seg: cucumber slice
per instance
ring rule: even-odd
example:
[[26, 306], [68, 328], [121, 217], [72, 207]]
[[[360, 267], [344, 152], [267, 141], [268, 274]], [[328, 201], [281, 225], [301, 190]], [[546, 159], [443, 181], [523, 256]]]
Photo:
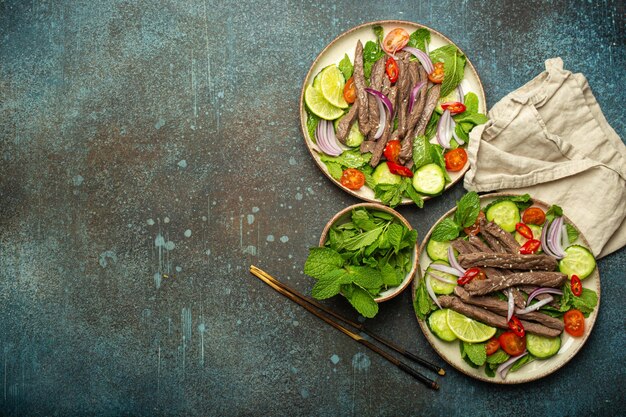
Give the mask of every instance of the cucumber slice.
[[519, 210], [515, 203], [508, 201], [502, 201], [502, 202], [495, 204], [488, 209], [486, 215], [488, 221], [493, 221], [504, 230], [510, 233], [515, 232], [515, 226], [520, 220], [520, 215]]
[[[352, 126], [346, 138], [346, 145], [350, 147], [355, 147], [360, 146], [364, 139], [364, 135], [360, 131], [358, 121], [355, 121]], [[335, 120], [334, 123], [335, 131], [339, 123], [345, 115]]]
[[[526, 224], [531, 230], [533, 234], [533, 238], [537, 240], [540, 240], [542, 230], [542, 226], [535, 225], [531, 224]], [[516, 231], [514, 235], [515, 240], [521, 245], [523, 245], [530, 239], [528, 239], [520, 234]]]
[[434, 261], [438, 260], [442, 260], [447, 262], [449, 261], [448, 256], [448, 249], [450, 245], [450, 241], [440, 242], [436, 241], [431, 238], [428, 243], [426, 248], [429, 258]]
[[574, 245], [565, 249], [566, 256], [559, 261], [559, 271], [566, 274], [571, 278], [572, 275], [576, 275], [581, 279], [588, 277], [594, 270], [596, 266], [596, 262], [592, 253], [586, 248], [579, 245]]
[[442, 192], [445, 186], [445, 174], [439, 165], [432, 163], [423, 166], [414, 173], [412, 183], [415, 190], [423, 194], [430, 195], [436, 195]]
[[528, 333], [526, 336], [526, 346], [529, 353], [538, 358], [543, 359], [553, 356], [557, 353], [561, 346], [561, 340], [560, 336], [552, 337], [545, 337], [533, 334]]
[[402, 176], [391, 173], [389, 169], [387, 164], [384, 162], [378, 165], [372, 174], [372, 179], [376, 185], [381, 184], [398, 184], [402, 182]]
[[447, 309], [435, 310], [429, 317], [428, 320], [428, 324], [430, 328], [436, 336], [445, 341], [450, 342], [456, 340], [457, 338], [450, 328], [447, 323]]
[[[457, 277], [453, 275], [443, 272], [432, 269], [429, 264], [429, 266], [426, 271], [426, 274], [433, 273], [440, 277], [445, 279], [451, 282], [450, 284], [445, 283], [437, 279], [430, 277], [430, 284], [432, 289], [435, 294], [446, 295], [451, 294], [456, 286]], [[448, 262], [442, 260], [438, 260], [431, 263], [431, 265], [434, 264], [449, 266]]]

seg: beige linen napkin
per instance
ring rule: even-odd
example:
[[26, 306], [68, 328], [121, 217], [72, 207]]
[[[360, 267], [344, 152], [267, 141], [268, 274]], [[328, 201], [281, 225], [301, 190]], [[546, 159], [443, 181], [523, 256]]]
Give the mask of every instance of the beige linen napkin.
[[606, 121], [584, 76], [566, 71], [560, 58], [546, 60], [546, 70], [527, 84], [506, 96], [489, 111], [489, 122], [471, 131], [468, 153], [470, 168], [463, 183], [468, 190], [483, 191], [506, 191], [529, 194], [538, 199], [561, 206], [566, 214], [579, 228], [589, 242], [594, 255], [602, 257], [626, 245], [626, 146]]

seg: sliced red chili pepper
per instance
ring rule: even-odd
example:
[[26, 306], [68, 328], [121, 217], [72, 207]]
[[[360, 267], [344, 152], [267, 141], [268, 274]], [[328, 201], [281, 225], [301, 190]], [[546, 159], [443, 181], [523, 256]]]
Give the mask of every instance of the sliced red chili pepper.
[[459, 285], [465, 285], [477, 276], [482, 272], [479, 267], [475, 267], [467, 269], [463, 276], [459, 277], [457, 281], [458, 286]]
[[391, 173], [402, 176], [409, 177], [413, 177], [413, 172], [408, 168], [402, 165], [395, 163], [391, 161], [386, 162]]
[[466, 111], [466, 107], [463, 103], [459, 102], [449, 102], [441, 104], [442, 109], [445, 110], [449, 110], [454, 116], [454, 114], [458, 114], [463, 112]]
[[534, 238], [532, 230], [526, 224], [522, 223], [517, 223], [515, 227], [518, 233], [524, 237], [528, 239], [532, 239]]
[[525, 330], [521, 322], [516, 316], [512, 316], [508, 323], [508, 327], [519, 337], [524, 337], [525, 333]]
[[583, 287], [582, 289], [582, 284], [580, 278], [576, 275], [572, 275], [571, 280], [571, 290], [574, 295], [578, 297], [582, 295]]
[[399, 73], [399, 68], [397, 63], [396, 62], [393, 57], [389, 57], [386, 63], [385, 67], [386, 73], [391, 83], [395, 83], [398, 79]]
[[538, 240], [534, 239], [530, 239], [520, 248], [519, 253], [522, 254], [532, 254], [536, 252], [540, 247], [542, 243]]

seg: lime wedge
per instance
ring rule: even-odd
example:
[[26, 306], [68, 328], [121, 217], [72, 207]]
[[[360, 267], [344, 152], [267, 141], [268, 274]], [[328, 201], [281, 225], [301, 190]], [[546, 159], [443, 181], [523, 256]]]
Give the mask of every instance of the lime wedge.
[[311, 111], [313, 113], [321, 118], [328, 120], [333, 120], [343, 115], [343, 110], [329, 103], [320, 92], [311, 86], [308, 86], [305, 91], [304, 99], [307, 106]]
[[333, 105], [340, 108], [347, 108], [348, 104], [343, 97], [343, 92], [345, 85], [345, 80], [343, 74], [334, 64], [323, 69], [319, 75], [320, 79], [320, 88], [323, 95], [326, 100]]
[[448, 310], [447, 315], [447, 322], [450, 329], [458, 338], [466, 342], [473, 343], [483, 342], [493, 337], [496, 332], [496, 328], [484, 324], [463, 315], [452, 310]]

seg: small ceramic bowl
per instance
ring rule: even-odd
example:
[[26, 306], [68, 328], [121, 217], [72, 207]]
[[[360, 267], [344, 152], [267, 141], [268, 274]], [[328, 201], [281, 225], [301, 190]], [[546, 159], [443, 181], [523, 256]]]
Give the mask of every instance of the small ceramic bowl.
[[[374, 210], [381, 211], [391, 214], [410, 230], [414, 230], [409, 222], [401, 215], [396, 211], [386, 206], [375, 203], [359, 203], [345, 208], [333, 216], [326, 225], [320, 238], [319, 245], [324, 246], [330, 230], [333, 225], [345, 223], [349, 221], [352, 210], [359, 208], [364, 208], [370, 211]], [[399, 286], [390, 288], [379, 295], [375, 300], [378, 303], [391, 299], [399, 294], [409, 286], [417, 270], [418, 264], [418, 244], [416, 243], [411, 256], [412, 265], [410, 270], [406, 275], [404, 279]]]

